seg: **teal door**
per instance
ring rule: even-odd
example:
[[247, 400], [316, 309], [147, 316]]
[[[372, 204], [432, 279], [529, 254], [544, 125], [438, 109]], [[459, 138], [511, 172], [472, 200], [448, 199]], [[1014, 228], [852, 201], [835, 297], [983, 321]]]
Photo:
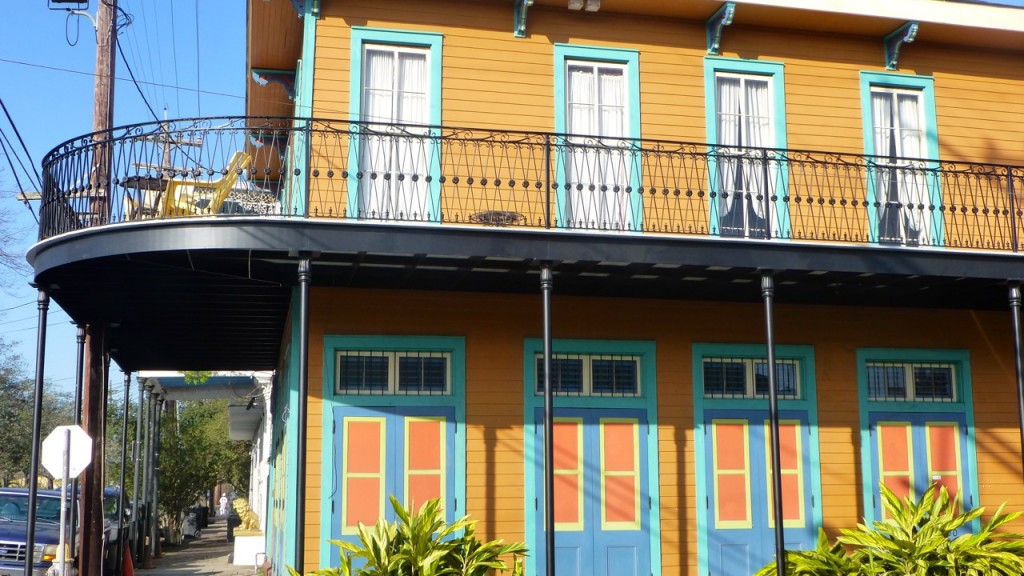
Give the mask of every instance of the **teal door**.
[[[647, 424], [646, 411], [629, 409], [556, 409], [553, 426], [555, 491], [554, 504], [555, 528], [555, 565], [558, 576], [646, 576], [650, 574], [650, 498], [647, 487], [648, 456], [646, 449]], [[534, 479], [539, 493], [536, 533], [536, 542], [544, 543], [543, 454], [543, 412], [536, 410], [535, 441], [538, 464]], [[542, 543], [536, 552], [538, 566], [547, 565]]]
[[[953, 412], [876, 412], [869, 414], [873, 479], [872, 486], [872, 504], [875, 520], [883, 518], [879, 487], [881, 481], [900, 498], [918, 499], [932, 484], [938, 484], [946, 488], [951, 497], [957, 501], [961, 509], [970, 509], [977, 505], [969, 478], [970, 466], [970, 442], [964, 413]], [[967, 531], [965, 526], [956, 536]]]
[[379, 518], [396, 519], [388, 496], [393, 496], [407, 508], [416, 510], [430, 499], [440, 499], [447, 521], [454, 521], [459, 512], [455, 489], [454, 464], [455, 440], [455, 408], [441, 406], [393, 407], [335, 407], [334, 446], [335, 485], [331, 502], [332, 538], [355, 542], [359, 523], [373, 526]]
[[[704, 410], [705, 483], [707, 496], [708, 554], [709, 573], [714, 576], [730, 576], [752, 573], [775, 559], [775, 520], [773, 516], [769, 418], [767, 410]], [[816, 536], [812, 508], [817, 504], [813, 493], [810, 456], [811, 432], [806, 411], [781, 411], [780, 416], [780, 445], [785, 549], [812, 549]]]

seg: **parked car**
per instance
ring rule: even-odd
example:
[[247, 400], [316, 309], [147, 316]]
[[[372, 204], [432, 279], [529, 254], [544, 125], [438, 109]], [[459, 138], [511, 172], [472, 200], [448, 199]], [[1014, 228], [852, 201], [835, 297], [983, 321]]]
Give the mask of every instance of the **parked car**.
[[[131, 548], [133, 540], [136, 536], [138, 531], [134, 528], [135, 519], [130, 508], [130, 502], [126, 501], [126, 507], [120, 529], [118, 525], [118, 511], [120, 500], [120, 491], [116, 488], [109, 487], [104, 489], [103, 502], [104, 525], [103, 532], [104, 551], [103, 560], [103, 575], [108, 576], [120, 574], [124, 548]], [[117, 553], [118, 542], [123, 533], [126, 540], [120, 557]]]
[[[26, 554], [29, 511], [29, 490], [22, 488], [0, 488], [0, 576], [23, 576]], [[36, 516], [32, 570], [33, 576], [44, 576], [56, 560], [60, 539], [60, 492], [51, 490], [37, 490]], [[76, 516], [69, 512], [68, 524]]]

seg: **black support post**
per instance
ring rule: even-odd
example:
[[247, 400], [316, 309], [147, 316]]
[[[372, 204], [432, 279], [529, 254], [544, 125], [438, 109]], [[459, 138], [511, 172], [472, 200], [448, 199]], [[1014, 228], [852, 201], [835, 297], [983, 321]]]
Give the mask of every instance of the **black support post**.
[[32, 442], [30, 461], [29, 493], [26, 544], [26, 553], [24, 563], [24, 576], [32, 576], [33, 553], [35, 540], [35, 525], [36, 505], [38, 486], [38, 473], [40, 454], [42, 405], [47, 318], [49, 303], [48, 292], [40, 287], [37, 298], [38, 316], [36, 363], [33, 415]]
[[544, 512], [546, 571], [546, 576], [555, 576], [554, 487], [553, 454], [553, 393], [551, 381], [552, 330], [551, 325], [551, 305], [553, 286], [553, 275], [549, 264], [542, 264], [540, 280], [543, 304], [543, 336], [544, 396]]
[[306, 492], [306, 428], [308, 381], [309, 307], [311, 276], [311, 260], [307, 255], [300, 259], [298, 271], [299, 293], [299, 327], [298, 406], [297, 428], [298, 428], [296, 467], [298, 490], [296, 506], [296, 515], [295, 568], [304, 574], [304, 535]]
[[[74, 400], [74, 424], [79, 427], [82, 422], [82, 396], [84, 372], [84, 360], [86, 337], [86, 329], [84, 325], [78, 324], [76, 328], [77, 359], [76, 364], [76, 378]], [[71, 480], [71, 497], [74, 502], [79, 492], [79, 481], [77, 476]], [[76, 534], [77, 530], [71, 530], [68, 539], [68, 546], [69, 550], [76, 550]]]
[[775, 539], [777, 576], [785, 576], [786, 569], [781, 472], [781, 458], [780, 454], [778, 396], [777, 392], [773, 300], [775, 292], [773, 275], [771, 271], [763, 271], [762, 276], [762, 294], [765, 304], [767, 361], [768, 367], [769, 401], [769, 409], [771, 436], [772, 496], [773, 515], [775, 519]]
[[125, 535], [124, 516], [126, 500], [126, 495], [125, 491], [128, 423], [129, 403], [131, 372], [124, 372], [124, 393], [122, 419], [121, 452], [121, 464], [119, 486], [119, 495], [117, 529], [118, 538], [116, 550], [117, 555], [113, 560], [114, 564], [120, 568], [123, 563]]
[[[1022, 345], [1021, 320], [1021, 292], [1019, 283], [1011, 283], [1009, 291], [1009, 299], [1011, 310], [1014, 338], [1014, 350], [1018, 404], [1018, 410], [1022, 450], [1024, 450], [1024, 355], [1024, 345]], [[1024, 451], [1022, 451], [1022, 474], [1024, 474]]]

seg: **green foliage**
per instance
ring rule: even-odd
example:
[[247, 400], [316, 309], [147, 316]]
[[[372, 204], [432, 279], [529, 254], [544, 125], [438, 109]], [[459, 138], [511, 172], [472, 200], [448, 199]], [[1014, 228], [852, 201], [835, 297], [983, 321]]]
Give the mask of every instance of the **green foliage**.
[[[247, 492], [250, 464], [250, 446], [248, 442], [231, 441], [228, 435], [227, 400], [208, 400], [181, 403], [182, 408], [179, 415], [173, 410], [163, 416], [161, 424], [160, 449], [158, 464], [160, 469], [159, 488], [159, 504], [161, 512], [176, 531], [180, 527], [184, 511], [218, 482], [231, 482], [239, 492]], [[175, 533], [171, 542], [180, 542], [180, 534]]]
[[[26, 368], [27, 364], [18, 354], [13, 352], [14, 346], [0, 337], [0, 447], [0, 485], [7, 485], [18, 476], [27, 477], [30, 465], [33, 419], [35, 381]], [[44, 438], [58, 425], [73, 424], [73, 400], [68, 393], [55, 392], [52, 384], [47, 383], [44, 390], [41, 418], [41, 431]], [[40, 466], [40, 475], [49, 478], [48, 473]]]
[[184, 371], [182, 373], [185, 383], [192, 385], [197, 385], [205, 383], [213, 373], [209, 371]]
[[[360, 524], [358, 531], [359, 544], [334, 540], [328, 541], [340, 548], [340, 566], [321, 569], [312, 574], [319, 576], [484, 576], [510, 567], [500, 557], [512, 554], [511, 576], [523, 576], [522, 555], [526, 554], [525, 544], [518, 542], [504, 544], [502, 540], [483, 542], [475, 536], [475, 522], [466, 515], [450, 524], [445, 521], [438, 499], [427, 502], [417, 513], [411, 514], [392, 496], [391, 502], [398, 519], [392, 523], [381, 518], [372, 528]], [[352, 568], [356, 558], [366, 561], [361, 568]], [[290, 576], [301, 576], [299, 572], [289, 567]]]
[[[787, 573], [795, 575], [840, 576], [1007, 576], [1024, 574], [1024, 534], [996, 531], [1021, 516], [1019, 512], [1004, 514], [1002, 505], [975, 535], [968, 533], [953, 538], [952, 534], [981, 517], [984, 512], [984, 507], [960, 513], [944, 487], [931, 486], [917, 501], [901, 500], [881, 484], [883, 504], [889, 519], [874, 521], [871, 527], [861, 524], [855, 529], [844, 529], [834, 545], [830, 546], [823, 530], [819, 535], [816, 549], [809, 551], [788, 551], [786, 557]], [[755, 576], [767, 576], [777, 574], [773, 563], [759, 570]]]

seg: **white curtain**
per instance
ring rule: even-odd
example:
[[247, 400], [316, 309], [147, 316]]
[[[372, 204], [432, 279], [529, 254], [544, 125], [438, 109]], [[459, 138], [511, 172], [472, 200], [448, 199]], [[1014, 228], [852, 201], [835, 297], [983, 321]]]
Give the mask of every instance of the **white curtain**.
[[899, 94], [897, 98], [900, 130], [900, 155], [911, 160], [904, 162], [907, 168], [900, 173], [900, 201], [904, 206], [903, 210], [906, 217], [907, 236], [919, 238], [920, 243], [930, 243], [929, 238], [928, 214], [929, 196], [922, 163], [915, 161], [923, 156], [923, 134], [920, 124], [920, 99], [918, 94]]
[[566, 98], [567, 132], [580, 138], [570, 137], [566, 158], [567, 202], [567, 218], [569, 226], [620, 230], [631, 229], [632, 225], [629, 198], [626, 192], [631, 154], [622, 147], [622, 140], [628, 133], [626, 85], [625, 70], [619, 67], [580, 63], [567, 66]]
[[[771, 145], [771, 107], [768, 81], [763, 78], [731, 76], [719, 76], [716, 80], [716, 100], [719, 153], [717, 157], [720, 188], [723, 193], [719, 200], [719, 213], [720, 225], [734, 233], [748, 234], [753, 223], [748, 221], [748, 209], [760, 220], [766, 219], [764, 198], [768, 193], [764, 179], [763, 156], [751, 150], [738, 148], [766, 147]], [[769, 179], [775, 168], [770, 167]], [[758, 195], [762, 195], [762, 200], [757, 200]]]
[[[767, 81], [747, 78], [745, 82], [745, 91], [746, 111], [745, 118], [747, 141], [745, 145], [751, 147], [765, 147], [770, 146], [770, 116]], [[765, 201], [756, 199], [758, 196], [767, 197], [768, 193], [763, 164], [766, 156], [760, 155], [749, 158], [746, 162], [747, 175], [745, 179], [747, 190], [751, 196], [752, 207], [755, 214], [759, 219], [765, 219]]]
[[427, 125], [429, 117], [429, 81], [424, 51], [374, 45], [365, 49], [363, 83], [362, 120], [381, 123], [369, 125], [360, 149], [360, 170], [363, 174], [359, 191], [360, 215], [364, 218], [422, 220], [439, 217], [429, 213], [428, 190], [425, 182], [428, 160], [429, 140], [420, 136], [428, 134], [426, 128], [399, 129], [393, 123]]
[[[876, 91], [871, 94], [875, 155], [886, 157], [876, 165], [876, 197], [883, 202], [880, 215], [880, 235], [883, 240], [906, 242], [911, 241], [930, 243], [930, 222], [927, 216], [930, 202], [926, 179], [922, 164], [914, 160], [923, 156], [923, 131], [921, 126], [920, 94], [888, 91]], [[897, 202], [903, 207], [896, 212], [896, 208], [884, 202]]]

